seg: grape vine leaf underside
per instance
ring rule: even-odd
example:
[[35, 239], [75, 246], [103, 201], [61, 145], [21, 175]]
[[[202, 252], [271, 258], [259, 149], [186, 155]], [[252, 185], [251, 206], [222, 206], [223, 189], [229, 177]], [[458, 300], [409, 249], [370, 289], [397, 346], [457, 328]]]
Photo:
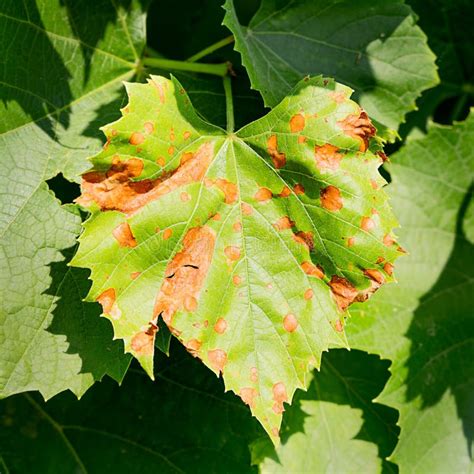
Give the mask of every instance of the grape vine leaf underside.
[[64, 260], [69, 257], [80, 229], [80, 217], [60, 206], [45, 182], [60, 173], [73, 182], [88, 168], [87, 158], [99, 144], [96, 120], [115, 119], [122, 97], [121, 82], [135, 78], [136, 63], [145, 43], [145, 2], [98, 0], [94, 2], [64, 2], [60, 0], [42, 0], [27, 2], [4, 0], [0, 3], [0, 55], [3, 59], [0, 74], [0, 153], [2, 164], [0, 171], [0, 343], [0, 397], [21, 391], [38, 389], [46, 398], [70, 387], [78, 396], [106, 372], [118, 380], [122, 378], [129, 362], [121, 343], [111, 341], [112, 333], [109, 323], [98, 318], [99, 305], [83, 304], [82, 299], [88, 291], [87, 272], [66, 267]]
[[253, 87], [262, 93], [266, 106], [275, 106], [303, 76], [310, 74], [324, 74], [352, 87], [355, 91], [357, 100], [372, 118], [387, 127], [397, 129], [408, 111], [415, 110], [415, 100], [423, 90], [438, 84], [434, 55], [427, 45], [426, 36], [415, 23], [416, 18], [411, 9], [400, 0], [364, 0], [355, 2], [348, 0], [314, 0], [310, 2], [288, 2], [284, 0], [263, 0], [260, 8], [247, 27], [240, 25], [232, 0], [227, 0], [224, 6], [226, 13], [223, 23], [234, 33], [236, 49], [242, 54], [242, 61], [248, 72]]
[[474, 175], [474, 115], [472, 111], [467, 120], [451, 127], [432, 125], [426, 137], [411, 141], [393, 156], [389, 170], [392, 177], [389, 192], [394, 209], [402, 224], [400, 236], [411, 255], [401, 260], [397, 270], [398, 285], [390, 292], [382, 290], [363, 308], [352, 307], [352, 313], [358, 324], [350, 324], [347, 329], [351, 347], [376, 353], [393, 361], [391, 368], [392, 375], [378, 401], [400, 410], [400, 439], [392, 458], [404, 472], [468, 472], [473, 469], [472, 456], [474, 427], [472, 417], [474, 378], [472, 356], [474, 349], [474, 322], [471, 299], [474, 292], [473, 244], [465, 236], [472, 228], [472, 220], [466, 219], [472, 211], [472, 186]]
[[234, 133], [228, 133], [199, 119], [179, 81], [152, 75], [147, 84], [126, 84], [129, 100], [121, 119], [102, 128], [107, 138], [103, 151], [92, 158], [93, 169], [84, 175], [79, 203], [91, 211], [72, 265], [89, 268], [93, 283], [88, 300], [99, 301], [114, 327], [115, 337], [123, 339], [126, 352], [132, 353], [152, 377], [155, 333], [159, 316], [190, 351], [218, 374], [222, 371], [226, 388], [240, 395], [273, 438], [277, 439], [284, 403], [291, 401], [295, 388], [307, 386], [309, 369], [320, 364], [321, 353], [329, 347], [345, 346], [344, 311], [354, 300], [363, 301], [384, 282], [392, 280], [393, 261], [401, 252], [391, 231], [396, 224], [382, 188], [385, 182], [377, 171], [384, 158], [374, 129], [364, 111], [350, 99], [351, 89], [321, 77], [302, 80], [287, 97], [267, 115]]

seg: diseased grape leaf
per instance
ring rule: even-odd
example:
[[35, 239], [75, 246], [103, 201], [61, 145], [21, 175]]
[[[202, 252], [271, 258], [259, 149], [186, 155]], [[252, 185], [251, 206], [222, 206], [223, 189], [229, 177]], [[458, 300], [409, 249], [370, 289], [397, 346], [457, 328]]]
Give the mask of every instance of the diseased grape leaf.
[[121, 387], [111, 380], [105, 380], [91, 388], [79, 402], [69, 393], [64, 393], [45, 403], [38, 396], [27, 394], [16, 395], [0, 402], [0, 471], [21, 474], [39, 474], [55, 472], [79, 473], [156, 474], [181, 473], [218, 474], [222, 472], [240, 474], [255, 473], [256, 469], [251, 467], [248, 443], [257, 436], [261, 436], [263, 431], [246, 407], [231, 393], [224, 394], [221, 381], [176, 344], [172, 347], [170, 359], [161, 354], [157, 356], [157, 381], [153, 383], [142, 370], [130, 368]]
[[[0, 71], [0, 154], [2, 161], [0, 172], [0, 358], [0, 397], [25, 390], [39, 389], [46, 398], [70, 387], [78, 396], [106, 372], [120, 380], [129, 362], [119, 342], [111, 343], [112, 333], [107, 321], [98, 320], [97, 305], [82, 305], [81, 300], [89, 286], [82, 281], [88, 273], [65, 267], [64, 252], [74, 246], [80, 227], [80, 219], [60, 206], [45, 182], [60, 173], [70, 180], [77, 180], [89, 164], [86, 159], [98, 145], [96, 120], [114, 119], [122, 99], [121, 81], [135, 77], [136, 61], [144, 45], [144, 2], [107, 0], [66, 2], [59, 0], [3, 0], [0, 5], [0, 56], [2, 60]], [[63, 305], [68, 301], [77, 312], [73, 313]]]
[[407, 112], [415, 109], [415, 100], [423, 91], [437, 84], [435, 57], [426, 44], [426, 36], [415, 23], [415, 17], [409, 7], [400, 0], [364, 0], [355, 2], [347, 0], [313, 0], [290, 2], [283, 0], [262, 0], [261, 7], [247, 27], [240, 24], [235, 12], [232, 0], [227, 0], [224, 6], [226, 13], [224, 23], [233, 33], [236, 40], [235, 47], [242, 55], [242, 62], [246, 66], [253, 87], [261, 92], [267, 106], [275, 106], [301, 78], [308, 74], [322, 74], [330, 76], [354, 89], [356, 99], [372, 118], [389, 128], [397, 129]]
[[350, 346], [377, 353], [393, 361], [391, 368], [392, 376], [378, 401], [399, 409], [401, 431], [399, 443], [391, 459], [399, 465], [402, 472], [468, 472], [472, 470], [473, 424], [472, 413], [474, 386], [474, 367], [472, 360], [474, 345], [474, 322], [472, 304], [474, 289], [473, 247], [463, 234], [463, 218], [472, 196], [472, 185], [474, 174], [474, 116], [472, 112], [467, 120], [452, 127], [431, 125], [427, 137], [410, 142], [393, 156], [389, 170], [393, 181], [389, 186], [391, 201], [402, 224], [400, 235], [410, 255], [400, 260], [397, 275], [399, 282], [391, 293], [382, 290], [363, 308], [352, 308], [353, 322], [348, 328]]
[[99, 301], [114, 327], [116, 337], [124, 340], [126, 352], [132, 353], [152, 377], [154, 344], [158, 317], [162, 317], [172, 331], [192, 353], [218, 374], [223, 371], [226, 388], [239, 394], [275, 440], [285, 402], [290, 401], [297, 387], [306, 387], [310, 367], [319, 366], [322, 351], [331, 346], [344, 346], [344, 311], [353, 300], [363, 300], [392, 276], [392, 262], [400, 252], [391, 233], [396, 223], [388, 205], [378, 169], [383, 160], [373, 125], [357, 104], [349, 99], [351, 89], [320, 77], [301, 81], [287, 98], [265, 116], [233, 134], [202, 121], [195, 112], [186, 93], [178, 81], [152, 75], [147, 84], [126, 84], [129, 100], [121, 119], [102, 128], [107, 138], [103, 151], [92, 158], [93, 170], [83, 175], [81, 203], [93, 213], [85, 224], [73, 265], [90, 268], [93, 283], [88, 300]]
[[291, 473], [329, 473], [362, 472], [366, 473], [395, 472], [397, 467], [383, 459], [391, 453], [397, 442], [398, 431], [396, 424], [398, 413], [393, 409], [372, 401], [382, 390], [389, 376], [388, 361], [382, 361], [376, 356], [357, 351], [340, 350], [332, 350], [324, 355], [320, 372], [315, 371], [307, 392], [297, 392], [292, 406], [288, 408], [283, 418], [281, 433], [282, 444], [275, 448], [267, 438], [262, 438], [252, 444], [252, 462], [260, 464], [261, 474], [278, 472]]

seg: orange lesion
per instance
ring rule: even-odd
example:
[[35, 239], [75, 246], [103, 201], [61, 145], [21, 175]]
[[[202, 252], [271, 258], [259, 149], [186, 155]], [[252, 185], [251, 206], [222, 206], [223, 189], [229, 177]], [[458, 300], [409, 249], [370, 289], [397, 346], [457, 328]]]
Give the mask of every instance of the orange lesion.
[[361, 109], [358, 114], [350, 114], [343, 119], [337, 122], [337, 125], [342, 129], [343, 133], [359, 141], [360, 142], [359, 151], [363, 152], [367, 150], [369, 145], [369, 139], [376, 134], [376, 129], [373, 125], [366, 112]]
[[283, 167], [286, 163], [286, 154], [279, 152], [278, 147], [277, 135], [271, 135], [267, 141], [267, 150], [273, 162], [275, 168], [279, 169]]
[[131, 347], [137, 356], [149, 356], [153, 355], [154, 351], [154, 342], [156, 333], [158, 328], [154, 321], [150, 321], [148, 328], [144, 331], [140, 331], [139, 333], [135, 334], [131, 341]]
[[148, 203], [157, 199], [162, 196], [190, 183], [202, 181], [214, 156], [214, 144], [210, 142], [201, 146], [195, 153], [183, 160], [178, 168], [170, 173], [166, 173], [154, 180], [147, 179], [140, 181], [131, 180], [140, 176], [143, 169], [143, 162], [135, 157], [122, 162], [118, 156], [114, 158], [111, 168], [106, 172], [90, 172], [83, 175], [82, 186], [82, 195], [77, 199], [78, 203], [86, 207], [90, 206], [92, 202], [96, 202], [102, 210], [117, 210], [130, 215], [136, 212]]
[[317, 168], [322, 172], [329, 171], [327, 170], [333, 171], [337, 170], [343, 157], [342, 153], [338, 153], [339, 148], [333, 145], [329, 144], [325, 144], [321, 146], [315, 146], [314, 150], [314, 154]]
[[343, 203], [340, 191], [337, 187], [330, 185], [320, 190], [320, 197], [322, 206], [326, 209], [333, 212], [338, 211], [343, 208]]
[[127, 221], [117, 226], [112, 232], [113, 235], [121, 247], [130, 247], [132, 248], [137, 246], [137, 242]]

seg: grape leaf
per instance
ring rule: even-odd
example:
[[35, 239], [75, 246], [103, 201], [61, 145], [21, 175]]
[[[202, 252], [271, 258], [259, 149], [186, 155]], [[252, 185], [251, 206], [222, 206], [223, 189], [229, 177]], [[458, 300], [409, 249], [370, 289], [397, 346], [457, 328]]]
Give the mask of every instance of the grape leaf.
[[353, 316], [357, 313], [365, 317], [354, 317], [354, 323], [348, 326], [349, 338], [353, 347], [377, 353], [393, 361], [391, 368], [392, 376], [378, 401], [399, 409], [401, 433], [399, 443], [392, 458], [403, 470], [411, 472], [468, 472], [472, 467], [473, 426], [472, 421], [472, 396], [474, 392], [472, 355], [474, 347], [474, 320], [472, 316], [473, 275], [472, 244], [465, 239], [463, 232], [463, 217], [472, 195], [472, 183], [474, 175], [474, 116], [472, 112], [467, 121], [448, 127], [432, 125], [427, 136], [410, 142], [392, 157], [391, 173], [393, 181], [389, 187], [393, 205], [402, 223], [401, 237], [411, 255], [401, 260], [397, 274], [400, 283], [389, 293], [382, 289], [364, 308], [352, 309]]
[[426, 44], [426, 37], [419, 27], [415, 25], [415, 18], [410, 8], [401, 1], [377, 0], [350, 1], [326, 0], [289, 2], [282, 0], [262, 0], [260, 9], [246, 27], [240, 24], [235, 12], [232, 0], [227, 0], [224, 6], [226, 12], [224, 23], [235, 34], [235, 47], [242, 55], [242, 62], [246, 66], [253, 87], [261, 92], [267, 106], [274, 106], [287, 94], [295, 83], [307, 74], [322, 74], [330, 76], [354, 89], [358, 101], [372, 118], [389, 128], [397, 129], [407, 112], [415, 109], [415, 100], [422, 91], [437, 84], [435, 57]]
[[130, 368], [121, 387], [109, 379], [95, 385], [78, 401], [70, 393], [64, 393], [45, 403], [36, 395], [22, 394], [0, 401], [0, 471], [21, 474], [57, 472], [59, 465], [64, 473], [158, 473], [162, 474], [190, 472], [206, 474], [226, 472], [240, 474], [256, 472], [250, 465], [249, 441], [263, 431], [249, 413], [233, 394], [223, 394], [222, 383], [200, 363], [178, 347], [173, 346], [170, 360], [161, 354], [157, 358], [157, 382], [151, 382], [142, 371]]
[[[88, 287], [79, 281], [87, 274], [60, 264], [80, 230], [80, 219], [60, 206], [44, 182], [60, 173], [70, 180], [77, 180], [89, 164], [86, 159], [97, 147], [96, 119], [113, 119], [122, 100], [121, 81], [135, 77], [136, 61], [144, 44], [144, 2], [128, 1], [64, 2], [60, 0], [17, 1], [5, 0], [0, 3], [0, 56], [2, 60], [0, 71], [0, 150], [3, 165], [0, 170], [0, 266], [2, 283], [0, 290], [0, 395], [4, 396], [24, 390], [39, 389], [47, 398], [68, 387], [79, 395], [105, 372], [120, 380], [129, 362], [128, 357], [120, 356], [121, 344], [111, 342], [111, 330], [107, 321], [98, 321], [97, 305], [82, 305], [81, 300]], [[79, 312], [74, 315], [64, 307], [67, 301]], [[94, 368], [94, 355], [100, 355]]]
[[293, 405], [285, 412], [281, 431], [282, 444], [275, 449], [267, 437], [256, 441], [252, 446], [252, 462], [260, 464], [260, 473], [281, 472], [299, 473], [305, 472], [318, 473], [337, 472], [396, 472], [396, 467], [383, 458], [391, 453], [397, 442], [398, 431], [395, 424], [398, 416], [396, 410], [372, 401], [382, 390], [389, 376], [387, 361], [382, 361], [376, 356], [358, 351], [341, 350], [332, 350], [324, 355], [320, 372], [315, 372], [307, 392], [297, 392]]
[[79, 202], [93, 213], [85, 224], [73, 265], [90, 268], [93, 283], [88, 300], [99, 301], [114, 327], [115, 336], [124, 340], [125, 350], [135, 356], [149, 374], [153, 374], [153, 344], [160, 315], [186, 348], [218, 374], [223, 371], [226, 387], [241, 395], [272, 437], [277, 438], [285, 401], [290, 401], [296, 388], [306, 386], [309, 367], [319, 366], [321, 352], [329, 347], [346, 345], [343, 330], [344, 311], [353, 300], [364, 300], [386, 280], [391, 281], [392, 263], [399, 253], [391, 232], [396, 222], [388, 205], [378, 169], [382, 161], [373, 126], [359, 106], [348, 98], [352, 90], [326, 78], [305, 79], [271, 112], [233, 135], [204, 122], [196, 115], [186, 93], [177, 80], [152, 75], [147, 84], [126, 84], [129, 100], [121, 119], [102, 128], [107, 138], [103, 151], [92, 158], [93, 170], [84, 175]]

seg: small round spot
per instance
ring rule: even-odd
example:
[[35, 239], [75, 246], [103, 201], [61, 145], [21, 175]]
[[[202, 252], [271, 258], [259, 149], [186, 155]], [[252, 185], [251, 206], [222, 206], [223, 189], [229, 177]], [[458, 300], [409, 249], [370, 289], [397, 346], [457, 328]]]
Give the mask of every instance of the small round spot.
[[154, 132], [154, 124], [151, 122], [145, 122], [144, 127], [146, 133], [150, 134]]
[[384, 268], [383, 266], [385, 272], [389, 275], [391, 276], [393, 273], [393, 268], [394, 268], [392, 264], [388, 262], [386, 264], [385, 262]]
[[183, 139], [186, 140], [190, 138], [191, 134], [189, 131], [184, 131], [183, 135]]
[[306, 290], [304, 294], [304, 298], [305, 300], [309, 300], [313, 298], [314, 294], [314, 291], [310, 288]]
[[273, 196], [271, 191], [267, 188], [261, 186], [254, 196], [254, 197], [257, 201], [264, 202], [270, 200]]
[[239, 286], [241, 283], [241, 277], [237, 275], [234, 275], [232, 279], [235, 286]]
[[144, 142], [144, 136], [142, 133], [138, 132], [134, 132], [130, 137], [129, 142], [131, 145], [138, 145]]
[[175, 149], [174, 146], [169, 146], [168, 150], [167, 151], [170, 156], [174, 154]]
[[214, 331], [219, 334], [223, 334], [226, 331], [227, 327], [227, 323], [224, 318], [219, 318], [215, 324], [214, 327]]
[[230, 260], [235, 261], [239, 259], [241, 254], [240, 248], [235, 246], [229, 246], [224, 249], [225, 256], [226, 255]]
[[242, 230], [242, 226], [241, 222], [238, 221], [233, 224], [233, 230], [236, 232], [240, 232]]
[[349, 237], [347, 240], [347, 246], [350, 247], [354, 246], [355, 242], [355, 237]]
[[184, 202], [189, 201], [191, 198], [190, 194], [186, 192], [182, 192], [180, 196], [181, 201]]
[[167, 240], [168, 239], [172, 236], [173, 230], [169, 228], [168, 228], [164, 230], [163, 235], [163, 240]]
[[305, 193], [305, 189], [303, 185], [299, 183], [297, 183], [294, 187], [294, 191], [296, 195], [303, 195]]
[[361, 228], [366, 231], [369, 231], [375, 228], [375, 223], [370, 217], [364, 216], [361, 220]]
[[298, 326], [298, 322], [296, 318], [293, 314], [290, 313], [285, 316], [283, 322], [283, 326], [285, 330], [286, 331], [291, 333], [295, 331], [296, 330]]
[[198, 305], [196, 298], [191, 295], [187, 295], [184, 299], [184, 307], [186, 311], [191, 312], [196, 310]]

